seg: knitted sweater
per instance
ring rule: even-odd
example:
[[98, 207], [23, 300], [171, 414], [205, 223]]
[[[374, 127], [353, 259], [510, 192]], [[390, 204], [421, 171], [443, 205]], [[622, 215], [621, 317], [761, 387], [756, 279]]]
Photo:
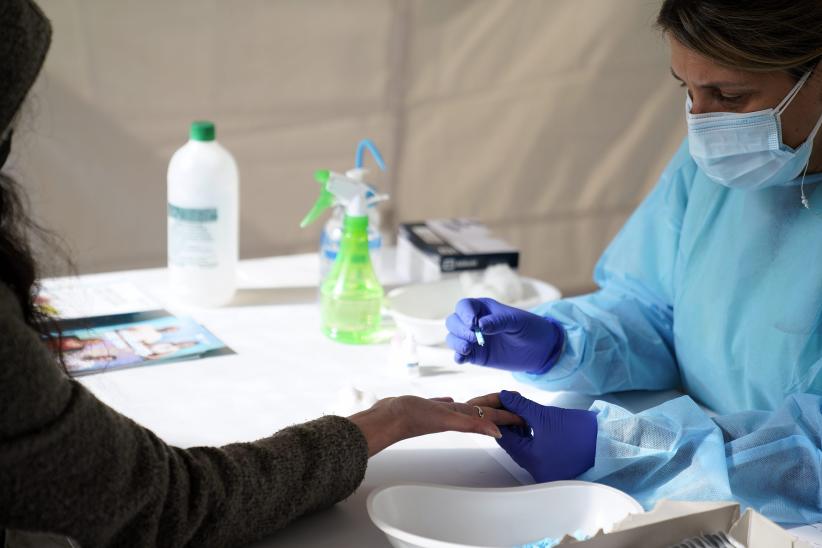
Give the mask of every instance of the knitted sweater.
[[79, 383], [67, 377], [58, 367], [53, 356], [34, 331], [23, 322], [20, 307], [10, 290], [0, 283], [0, 529], [46, 532], [70, 537], [83, 547], [171, 546], [225, 547], [242, 545], [265, 537], [304, 513], [330, 506], [351, 494], [363, 479], [367, 461], [367, 442], [358, 427], [345, 418], [330, 416], [284, 429], [270, 437], [249, 443], [237, 443], [221, 447], [198, 447], [185, 450], [169, 446], [150, 431], [103, 404]]

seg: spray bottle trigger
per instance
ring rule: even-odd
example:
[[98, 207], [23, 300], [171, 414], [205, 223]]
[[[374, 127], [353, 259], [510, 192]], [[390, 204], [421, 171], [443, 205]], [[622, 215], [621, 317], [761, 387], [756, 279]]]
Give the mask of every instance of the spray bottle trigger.
[[327, 183], [330, 177], [330, 170], [317, 170], [314, 175], [315, 180], [321, 185], [320, 195], [312, 208], [309, 212], [303, 219], [299, 226], [304, 227], [312, 223], [323, 214], [323, 212], [334, 204], [335, 198], [333, 194], [327, 190]]
[[327, 183], [330, 177], [330, 170], [317, 170], [314, 174], [315, 181], [323, 185]]

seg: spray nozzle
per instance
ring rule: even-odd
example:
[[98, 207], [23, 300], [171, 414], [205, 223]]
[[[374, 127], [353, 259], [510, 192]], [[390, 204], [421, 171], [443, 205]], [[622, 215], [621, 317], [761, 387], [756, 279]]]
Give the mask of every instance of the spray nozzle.
[[370, 151], [380, 170], [385, 171], [385, 164], [381, 155], [375, 144], [369, 139], [363, 139], [358, 144], [355, 156], [355, 165], [358, 170], [363, 167], [363, 154], [365, 150]]
[[320, 195], [309, 212], [301, 222], [299, 226], [304, 227], [316, 221], [326, 209], [338, 203], [346, 207], [346, 214], [350, 216], [367, 216], [367, 208], [388, 199], [388, 194], [378, 194], [375, 188], [365, 182], [364, 178], [368, 171], [362, 167], [364, 151], [368, 150], [381, 170], [385, 170], [385, 164], [379, 151], [370, 139], [363, 139], [358, 145], [356, 152], [355, 168], [347, 171], [344, 175], [327, 170], [319, 170], [315, 172], [314, 177], [321, 187]]
[[[347, 216], [366, 216], [369, 202], [378, 202], [381, 196], [374, 194], [369, 186], [364, 182], [339, 173], [323, 170], [315, 173], [315, 178], [321, 185], [320, 195], [311, 210], [301, 222], [301, 228], [313, 222], [328, 208], [338, 203], [345, 207]], [[368, 198], [370, 192], [372, 197]]]
[[389, 200], [389, 195], [384, 193], [380, 194], [375, 187], [365, 182], [364, 177], [368, 174], [369, 170], [359, 167], [346, 171], [345, 176], [364, 183], [368, 189], [365, 195], [366, 206], [371, 207], [378, 203]]

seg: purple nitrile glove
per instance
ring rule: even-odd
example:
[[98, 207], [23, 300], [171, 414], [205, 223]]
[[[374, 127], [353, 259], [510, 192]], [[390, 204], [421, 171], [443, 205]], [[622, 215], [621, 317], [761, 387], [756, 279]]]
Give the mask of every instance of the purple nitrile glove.
[[[540, 374], [549, 370], [559, 358], [564, 342], [564, 330], [555, 320], [502, 304], [490, 298], [464, 299], [457, 303], [455, 313], [447, 318], [446, 325], [449, 332], [446, 342], [455, 352], [455, 361], [462, 363], [467, 362], [517, 372]], [[476, 334], [477, 329], [482, 333], [485, 345], [479, 345]]]
[[501, 391], [499, 395], [500, 401], [504, 408], [522, 417], [528, 423], [526, 428], [505, 426], [500, 427], [502, 436], [497, 442], [515, 462], [527, 471], [538, 483], [576, 478], [594, 465], [598, 427], [596, 415], [593, 411], [544, 406], [523, 397], [517, 392]]

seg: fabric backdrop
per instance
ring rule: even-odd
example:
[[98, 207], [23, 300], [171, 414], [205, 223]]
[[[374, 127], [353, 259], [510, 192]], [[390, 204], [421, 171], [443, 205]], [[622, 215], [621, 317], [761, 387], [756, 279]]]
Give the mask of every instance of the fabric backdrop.
[[241, 256], [250, 257], [315, 250], [320, 226], [302, 231], [297, 224], [316, 198], [313, 170], [324, 167], [341, 170], [351, 166], [356, 141], [370, 136], [383, 150], [390, 171], [374, 179], [393, 199], [384, 206], [385, 229], [391, 233], [397, 222], [447, 216], [469, 216], [481, 219], [522, 250], [522, 271], [574, 292], [590, 288], [592, 268], [601, 251], [654, 182], [684, 134], [683, 93], [669, 75], [667, 45], [653, 24], [659, 0], [70, 0], [39, 0], [55, 26], [53, 48], [17, 131], [12, 170], [30, 191], [37, 216], [66, 239], [81, 273], [165, 264], [165, 173], [172, 152], [186, 141], [189, 121], [206, 117], [218, 123], [218, 139], [235, 154], [241, 172]]

